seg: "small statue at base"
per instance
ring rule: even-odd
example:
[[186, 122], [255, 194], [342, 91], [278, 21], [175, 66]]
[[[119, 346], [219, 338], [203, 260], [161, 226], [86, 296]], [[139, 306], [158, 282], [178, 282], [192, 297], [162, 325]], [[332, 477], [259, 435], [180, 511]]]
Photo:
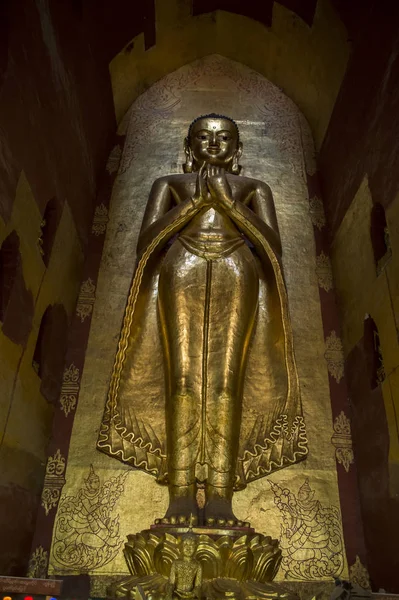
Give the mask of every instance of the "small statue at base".
[[201, 598], [202, 573], [202, 568], [200, 562], [195, 559], [196, 552], [198, 543], [195, 535], [191, 533], [187, 533], [182, 538], [181, 558], [174, 561], [172, 565], [167, 587], [166, 600], [171, 600], [175, 598], [189, 599], [188, 598]]

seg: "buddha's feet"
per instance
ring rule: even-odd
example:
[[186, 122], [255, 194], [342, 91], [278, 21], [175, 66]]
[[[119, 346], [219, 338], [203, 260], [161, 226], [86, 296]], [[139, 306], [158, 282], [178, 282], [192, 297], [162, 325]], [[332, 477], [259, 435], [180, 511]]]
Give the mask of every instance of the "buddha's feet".
[[226, 528], [250, 528], [250, 522], [243, 521], [236, 519], [230, 519], [209, 517], [205, 519], [205, 524], [209, 527], [215, 527], [217, 528], [221, 527]]
[[218, 496], [214, 496], [209, 498], [204, 508], [204, 521], [207, 526], [218, 527], [240, 527], [249, 528], [250, 524], [237, 518], [234, 514], [232, 508], [231, 500]]
[[188, 527], [192, 527], [198, 525], [198, 520], [197, 516], [192, 514], [186, 515], [179, 514], [167, 516], [160, 518], [155, 519], [155, 525], [167, 525]]
[[164, 525], [186, 527], [193, 527], [202, 526], [217, 528], [250, 528], [250, 523], [248, 522], [236, 519], [229, 519], [221, 517], [209, 517], [205, 519], [203, 523], [199, 522], [197, 517], [192, 515], [189, 516], [185, 515], [172, 515], [168, 517], [159, 518], [155, 519], [155, 525]]
[[[170, 499], [170, 503], [167, 511], [164, 517], [155, 520], [156, 525], [188, 526], [193, 526], [198, 524], [198, 507], [193, 494], [187, 493], [193, 490], [189, 489], [180, 488], [180, 495], [175, 496]], [[185, 494], [182, 491], [188, 492]]]

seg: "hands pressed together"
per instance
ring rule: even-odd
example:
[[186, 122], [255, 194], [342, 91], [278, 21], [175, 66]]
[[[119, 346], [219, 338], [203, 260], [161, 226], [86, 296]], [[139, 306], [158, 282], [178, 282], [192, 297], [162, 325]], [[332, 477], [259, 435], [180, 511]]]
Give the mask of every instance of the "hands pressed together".
[[226, 173], [224, 168], [212, 165], [208, 163], [204, 162], [198, 172], [196, 184], [196, 190], [192, 200], [195, 206], [198, 207], [217, 205], [227, 208], [232, 208], [234, 202], [230, 185], [227, 180]]

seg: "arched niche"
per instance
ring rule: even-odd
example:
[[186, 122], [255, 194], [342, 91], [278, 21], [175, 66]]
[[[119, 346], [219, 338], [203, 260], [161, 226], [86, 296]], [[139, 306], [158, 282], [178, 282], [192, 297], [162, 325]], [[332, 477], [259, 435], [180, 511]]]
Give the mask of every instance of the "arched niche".
[[12, 231], [3, 242], [0, 249], [0, 322], [4, 323], [11, 297], [13, 288], [17, 277], [21, 259], [19, 250], [20, 242], [19, 238], [16, 232]]
[[371, 211], [370, 220], [370, 234], [377, 273], [378, 274], [382, 271], [386, 263], [392, 255], [388, 228], [384, 208], [380, 203], [375, 203]]
[[370, 388], [374, 389], [384, 381], [385, 377], [385, 372], [379, 334], [377, 326], [373, 318], [367, 314], [364, 320], [364, 348], [369, 376]]
[[61, 386], [64, 360], [67, 344], [68, 318], [64, 306], [60, 304], [55, 304], [47, 307], [42, 317], [40, 325], [32, 362], [32, 366], [41, 380], [40, 391], [47, 401], [53, 404], [57, 402]]
[[[129, 106], [143, 91], [162, 78], [185, 64], [209, 55], [218, 54], [254, 69], [286, 92], [299, 106], [311, 125], [317, 148], [321, 145], [345, 71], [350, 49], [346, 30], [330, 0], [318, 0], [315, 17], [308, 24], [299, 17], [301, 2], [273, 2], [270, 26], [253, 19], [238, 13], [242, 12], [251, 13], [248, 8], [237, 7], [237, 11], [227, 3], [212, 2], [208, 10], [221, 9], [193, 16], [191, 2], [182, 2], [178, 0], [164, 0], [156, 5], [156, 43], [149, 51], [145, 51], [143, 35], [138, 36], [129, 42], [110, 62], [110, 71], [116, 117], [119, 123]], [[265, 13], [267, 5], [260, 7], [255, 9], [255, 13]], [[292, 10], [281, 4], [292, 5]]]
[[5, 335], [14, 342], [23, 346], [26, 344], [31, 329], [34, 309], [34, 305], [32, 293], [26, 286], [23, 273], [22, 264], [22, 260], [19, 249], [20, 245], [19, 237], [16, 231], [12, 231], [3, 242], [0, 251], [0, 321], [2, 324], [2, 330]]
[[[100, 475], [105, 478], [125, 469], [124, 465], [96, 451], [97, 435], [93, 422], [101, 423], [125, 307], [137, 258], [136, 247], [142, 220], [151, 187], [156, 178], [172, 173], [181, 173], [185, 157], [183, 144], [190, 122], [199, 115], [214, 112], [228, 115], [237, 121], [243, 146], [242, 164], [243, 174], [267, 182], [272, 190], [282, 242], [284, 272], [288, 290], [289, 306], [304, 413], [309, 425], [309, 456], [305, 461], [275, 474], [274, 479], [297, 494], [307, 477], [311, 486], [317, 487], [317, 499], [327, 505], [339, 506], [335, 458], [331, 449], [332, 421], [330, 395], [316, 266], [315, 239], [309, 204], [307, 176], [315, 173], [314, 146], [308, 123], [296, 105], [277, 87], [258, 73], [239, 63], [219, 56], [211, 56], [186, 65], [165, 77], [140, 96], [131, 106], [126, 117], [127, 132], [123, 154], [113, 190], [103, 256], [97, 281], [96, 298], [85, 360], [84, 376], [91, 384], [81, 387], [79, 397], [80, 419], [75, 418], [69, 450], [68, 479], [63, 494], [74, 493], [83, 469], [88, 471], [92, 462]], [[124, 516], [120, 523], [120, 537], [148, 526], [166, 510], [167, 491], [150, 476], [134, 470], [129, 473], [129, 493], [120, 498], [120, 511]], [[253, 483], [235, 495], [235, 512], [246, 516], [257, 530], [279, 538], [282, 519], [267, 477]], [[338, 537], [334, 543], [339, 563], [333, 562], [337, 571], [343, 572], [344, 543], [338, 526]], [[116, 555], [107, 573], [125, 571], [124, 559], [121, 553]], [[53, 573], [61, 572], [62, 566], [51, 551], [51, 569]], [[144, 489], [154, 500], [149, 504], [140, 490]], [[160, 369], [153, 378], [164, 376]], [[332, 577], [332, 573], [319, 576], [323, 578]], [[277, 576], [284, 580], [284, 570]], [[143, 402], [152, 403], [147, 397]]]
[[51, 252], [56, 234], [57, 229], [61, 215], [62, 209], [61, 203], [56, 198], [52, 198], [46, 205], [41, 224], [41, 232], [39, 249], [41, 253], [44, 264], [48, 266], [50, 259]]

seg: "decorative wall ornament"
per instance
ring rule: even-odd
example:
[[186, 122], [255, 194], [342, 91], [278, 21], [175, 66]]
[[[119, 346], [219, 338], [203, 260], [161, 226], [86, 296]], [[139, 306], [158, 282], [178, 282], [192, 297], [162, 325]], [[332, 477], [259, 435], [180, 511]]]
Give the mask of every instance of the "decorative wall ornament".
[[314, 499], [315, 492], [311, 489], [307, 478], [296, 496], [290, 489], [281, 487], [277, 484], [270, 482], [274, 496], [274, 502], [282, 514], [283, 520], [281, 527], [280, 547], [283, 555], [281, 566], [286, 578], [310, 581], [330, 578], [341, 574], [344, 566], [343, 543], [339, 510], [334, 506], [323, 506], [319, 500]]
[[67, 417], [71, 411], [75, 410], [77, 402], [77, 396], [79, 391], [80, 383], [79, 379], [80, 375], [79, 369], [72, 363], [69, 367], [65, 368], [63, 375], [63, 381], [61, 389], [60, 400], [61, 409]]
[[52, 551], [54, 564], [58, 566], [57, 571], [64, 572], [79, 571], [79, 573], [86, 573], [100, 567], [112, 561], [119, 551], [123, 542], [119, 535], [119, 515], [114, 515], [115, 505], [123, 492], [127, 471], [102, 483], [91, 464], [88, 476], [75, 496], [66, 496], [61, 499], [55, 524]]
[[333, 289], [333, 278], [330, 258], [322, 252], [316, 258], [316, 272], [319, 286], [327, 292]]
[[354, 463], [354, 457], [351, 433], [350, 421], [343, 411], [341, 412], [334, 422], [334, 433], [331, 439], [332, 444], [334, 445], [336, 449], [335, 453], [337, 462], [343, 466], [346, 472], [349, 472], [350, 465]]
[[65, 483], [64, 473], [66, 466], [65, 459], [62, 455], [59, 448], [54, 455], [48, 457], [46, 468], [46, 472], [44, 481], [44, 485], [41, 498], [41, 504], [44, 509], [47, 517], [52, 508], [57, 506], [59, 501], [62, 489]]
[[352, 584], [356, 584], [363, 588], [367, 590], [371, 590], [369, 575], [367, 568], [362, 564], [358, 555], [357, 554], [355, 562], [349, 569], [349, 579]]
[[90, 277], [87, 280], [83, 282], [81, 286], [76, 309], [76, 314], [80, 317], [82, 324], [86, 318], [90, 316], [92, 312], [95, 299], [95, 295], [96, 287], [94, 283]]
[[322, 200], [317, 196], [315, 196], [309, 200], [309, 211], [312, 223], [317, 229], [321, 230], [326, 224], [326, 219]]
[[39, 235], [37, 239], [37, 243], [40, 254], [43, 258], [44, 254], [43, 244], [44, 242], [43, 238], [44, 236], [44, 229], [46, 225], [46, 221], [47, 220], [43, 219], [40, 224], [40, 230]]
[[106, 167], [107, 172], [111, 175], [118, 171], [121, 158], [122, 154], [122, 149], [120, 145], [115, 145], [110, 154], [108, 158], [107, 164]]
[[108, 221], [109, 221], [108, 214], [108, 209], [103, 203], [97, 206], [96, 206], [93, 220], [92, 229], [92, 233], [97, 236], [104, 234], [106, 230]]
[[107, 593], [108, 589], [115, 581], [115, 575], [91, 575], [90, 578], [90, 598], [107, 598]]
[[325, 342], [326, 350], [324, 354], [327, 364], [328, 370], [330, 374], [336, 381], [338, 384], [344, 375], [344, 359], [343, 348], [341, 339], [337, 335], [334, 329], [328, 337], [327, 337]]
[[44, 550], [43, 546], [38, 546], [31, 555], [28, 566], [27, 577], [31, 578], [44, 579], [47, 577], [48, 558], [48, 551]]

